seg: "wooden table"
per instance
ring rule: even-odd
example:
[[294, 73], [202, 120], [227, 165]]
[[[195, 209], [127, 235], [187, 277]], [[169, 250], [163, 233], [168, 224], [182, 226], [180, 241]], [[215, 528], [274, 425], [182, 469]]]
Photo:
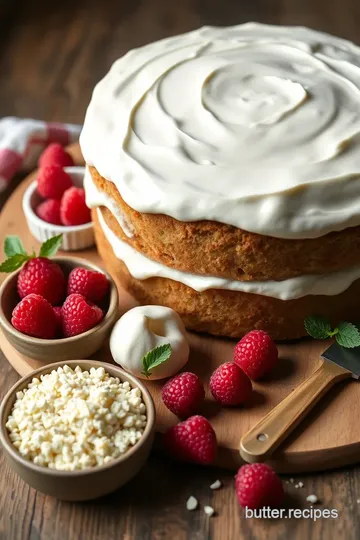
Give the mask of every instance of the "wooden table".
[[[164, 37], [190, 30], [204, 24], [225, 25], [254, 20], [270, 23], [307, 25], [360, 42], [360, 5], [358, 0], [344, 0], [337, 2], [326, 0], [183, 0], [179, 3], [168, 0], [63, 0], [57, 2], [34, 0], [12, 1], [7, 17], [2, 16], [0, 23], [0, 116], [12, 115], [81, 123], [94, 85], [105, 73], [113, 61], [130, 48]], [[319, 508], [336, 508], [340, 514], [338, 520], [320, 519], [316, 521], [302, 519], [266, 520], [247, 520], [235, 501], [232, 475], [223, 471], [172, 463], [159, 455], [154, 455], [145, 470], [123, 490], [96, 502], [73, 504], [57, 501], [32, 490], [10, 471], [0, 455], [0, 540], [110, 540], [114, 539], [137, 540], [204, 540], [266, 539], [270, 534], [273, 539], [357, 539], [360, 534], [359, 504], [360, 498], [360, 467], [322, 474], [302, 475], [286, 485], [288, 508], [306, 507], [305, 496], [315, 493], [322, 503]], [[209, 521], [202, 510], [191, 513], [185, 510], [185, 503], [190, 494], [196, 496], [202, 504], [211, 504], [219, 514]], [[0, 360], [0, 391], [2, 396], [18, 377], [2, 356]], [[223, 481], [224, 487], [215, 493], [208, 487], [217, 477]], [[304, 484], [303, 489], [295, 489], [295, 483], [301, 480]], [[8, 193], [0, 197], [3, 202]]]

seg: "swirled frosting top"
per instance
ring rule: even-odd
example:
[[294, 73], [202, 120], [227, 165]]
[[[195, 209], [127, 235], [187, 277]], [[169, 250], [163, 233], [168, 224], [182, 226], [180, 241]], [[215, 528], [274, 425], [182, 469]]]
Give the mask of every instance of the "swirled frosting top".
[[86, 163], [95, 166], [101, 175], [115, 183], [124, 200], [137, 211], [166, 214], [182, 221], [213, 220], [235, 226], [248, 231], [283, 238], [311, 238], [360, 224], [360, 48], [347, 41], [301, 27], [279, 27], [251, 23], [227, 28], [206, 27], [133, 50], [115, 62], [107, 75], [95, 88], [87, 113], [80, 141]]

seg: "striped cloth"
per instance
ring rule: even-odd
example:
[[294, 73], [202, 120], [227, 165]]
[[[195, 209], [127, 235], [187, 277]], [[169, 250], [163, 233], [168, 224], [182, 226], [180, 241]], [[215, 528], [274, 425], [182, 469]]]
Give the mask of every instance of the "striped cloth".
[[57, 142], [65, 146], [77, 140], [81, 130], [81, 125], [65, 124], [12, 117], [5, 117], [0, 120], [0, 191], [3, 191], [9, 184], [16, 173], [20, 171], [32, 170], [35, 167], [40, 154], [45, 147], [50, 143]]

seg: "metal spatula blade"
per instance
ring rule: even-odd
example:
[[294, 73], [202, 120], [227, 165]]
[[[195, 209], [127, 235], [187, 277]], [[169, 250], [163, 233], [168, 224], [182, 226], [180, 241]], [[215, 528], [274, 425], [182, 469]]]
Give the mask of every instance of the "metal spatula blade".
[[336, 343], [334, 343], [321, 355], [324, 359], [329, 361], [351, 372], [352, 377], [356, 379], [360, 378], [360, 346], [352, 349], [346, 349], [342, 347]]

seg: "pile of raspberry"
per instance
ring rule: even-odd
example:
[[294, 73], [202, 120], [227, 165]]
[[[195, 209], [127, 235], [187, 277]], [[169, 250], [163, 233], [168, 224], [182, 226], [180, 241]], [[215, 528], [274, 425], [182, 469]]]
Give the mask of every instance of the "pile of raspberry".
[[44, 221], [55, 225], [72, 226], [84, 224], [91, 221], [90, 209], [86, 206], [84, 189], [74, 186], [71, 176], [64, 169], [65, 167], [74, 166], [73, 158], [65, 151], [61, 145], [55, 143], [48, 146], [41, 155], [39, 161], [39, 171], [37, 179], [37, 190], [39, 194], [44, 200], [36, 207], [35, 211], [38, 217]]
[[[205, 391], [202, 381], [194, 372], [183, 372], [170, 379], [162, 388], [162, 399], [165, 406], [183, 420], [171, 427], [165, 432], [163, 440], [165, 448], [174, 458], [204, 465], [214, 463], [218, 450], [218, 443], [214, 429], [208, 419], [200, 413], [204, 411]], [[209, 382], [209, 389], [214, 399], [223, 407], [231, 407], [244, 405], [251, 400], [253, 389], [252, 382], [266, 376], [278, 363], [278, 349], [269, 335], [261, 330], [253, 330], [243, 337], [235, 346], [233, 360], [222, 364], [212, 373]], [[281, 480], [268, 465], [257, 463], [241, 467], [236, 475], [235, 488], [239, 504], [244, 507], [257, 508], [264, 506], [278, 507], [283, 500], [284, 492]]]
[[30, 336], [45, 339], [52, 339], [75, 336], [83, 333], [97, 325], [103, 318], [105, 314], [103, 307], [109, 288], [109, 281], [103, 273], [78, 267], [74, 268], [67, 278], [60, 266], [56, 262], [43, 257], [29, 259], [18, 274], [17, 288], [20, 300], [12, 312], [11, 324], [19, 331]]

